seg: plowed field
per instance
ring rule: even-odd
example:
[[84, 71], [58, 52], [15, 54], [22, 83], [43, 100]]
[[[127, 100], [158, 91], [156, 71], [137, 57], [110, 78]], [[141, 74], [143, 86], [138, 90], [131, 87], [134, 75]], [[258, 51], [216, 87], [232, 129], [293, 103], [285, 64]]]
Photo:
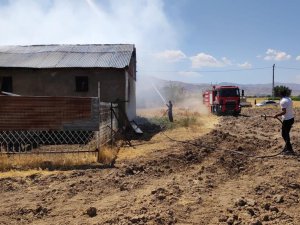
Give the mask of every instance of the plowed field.
[[[283, 149], [283, 141], [280, 135], [280, 122], [274, 119], [265, 120], [259, 116], [264, 113], [272, 115], [279, 109], [256, 109], [244, 109], [241, 116], [237, 117], [227, 116], [217, 118], [210, 116], [203, 115], [205, 121], [210, 124], [200, 133], [188, 128], [179, 131], [183, 134], [174, 131], [157, 133], [148, 140], [136, 140], [131, 142], [134, 147], [124, 147], [120, 151], [114, 168], [95, 167], [95, 168], [43, 173], [38, 172], [23, 176], [4, 177], [0, 179], [0, 224], [141, 224], [251, 224], [255, 225], [264, 224], [300, 224], [300, 211], [299, 207], [300, 191], [300, 161], [298, 156], [285, 156], [263, 157], [275, 155]], [[300, 124], [297, 117], [291, 133], [293, 146], [296, 152], [300, 151]], [[300, 113], [296, 108], [296, 116]]]

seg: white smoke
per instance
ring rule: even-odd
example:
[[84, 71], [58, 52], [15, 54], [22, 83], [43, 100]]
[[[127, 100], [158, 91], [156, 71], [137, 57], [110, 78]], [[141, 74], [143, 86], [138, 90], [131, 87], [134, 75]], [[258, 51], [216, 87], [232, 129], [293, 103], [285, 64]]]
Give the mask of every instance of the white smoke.
[[[144, 71], [172, 70], [173, 65], [157, 58], [157, 53], [165, 51], [169, 49], [178, 49], [178, 35], [177, 31], [173, 26], [165, 11], [164, 0], [126, 0], [122, 1], [116, 0], [105, 1], [87, 0], [9, 0], [4, 2], [0, 3], [0, 31], [1, 29], [0, 42], [1, 45], [27, 45], [50, 44], [117, 44], [122, 43], [135, 44], [137, 51], [137, 91], [144, 90], [143, 83], [148, 87], [149, 83], [140, 81], [146, 76], [155, 76], [167, 80], [176, 79], [173, 75], [161, 73], [158, 75], [152, 72], [148, 73]], [[152, 87], [147, 94], [152, 93], [154, 98], [160, 98]], [[142, 93], [137, 93], [137, 97], [142, 96]]]
[[169, 48], [175, 47], [177, 42], [176, 33], [169, 21], [164, 11], [164, 5], [162, 0], [137, 0], [123, 1], [115, 0], [105, 1], [83, 0], [14, 0], [0, 4], [0, 27], [1, 31], [0, 40], [1, 45], [54, 44], [85, 44], [96, 43], [100, 44], [121, 43], [131, 43], [136, 45], [139, 56], [150, 55]]

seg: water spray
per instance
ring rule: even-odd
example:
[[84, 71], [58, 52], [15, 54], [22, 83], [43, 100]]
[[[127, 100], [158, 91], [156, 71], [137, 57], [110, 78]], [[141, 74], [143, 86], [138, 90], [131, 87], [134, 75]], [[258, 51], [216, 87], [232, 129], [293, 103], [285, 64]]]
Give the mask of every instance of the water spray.
[[156, 87], [152, 81], [151, 83], [155, 91], [157, 92], [164, 104], [167, 104], [166, 100], [164, 98]]
[[101, 16], [101, 12], [96, 5], [93, 0], [85, 0], [88, 5], [92, 11], [96, 14], [98, 15], [96, 16]]

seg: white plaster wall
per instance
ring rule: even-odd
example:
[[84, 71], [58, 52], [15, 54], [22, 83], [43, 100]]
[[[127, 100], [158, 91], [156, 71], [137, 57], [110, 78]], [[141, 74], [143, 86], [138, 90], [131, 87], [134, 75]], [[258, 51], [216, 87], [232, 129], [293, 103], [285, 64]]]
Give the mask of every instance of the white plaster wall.
[[134, 77], [130, 76], [126, 71], [126, 89], [125, 93], [126, 99], [126, 113], [129, 119], [130, 120], [131, 120], [135, 119], [136, 115], [136, 81], [132, 78]]

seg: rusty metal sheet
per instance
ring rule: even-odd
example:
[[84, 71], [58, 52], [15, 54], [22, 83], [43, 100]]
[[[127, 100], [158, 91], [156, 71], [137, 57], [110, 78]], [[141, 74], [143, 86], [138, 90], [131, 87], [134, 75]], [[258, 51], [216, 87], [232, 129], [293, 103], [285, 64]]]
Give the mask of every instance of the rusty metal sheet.
[[34, 97], [12, 96], [0, 96], [0, 131], [15, 130], [87, 130], [94, 131], [99, 130], [99, 106], [97, 98], [69, 97]]

